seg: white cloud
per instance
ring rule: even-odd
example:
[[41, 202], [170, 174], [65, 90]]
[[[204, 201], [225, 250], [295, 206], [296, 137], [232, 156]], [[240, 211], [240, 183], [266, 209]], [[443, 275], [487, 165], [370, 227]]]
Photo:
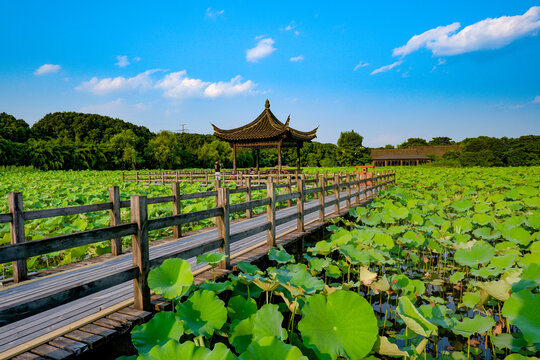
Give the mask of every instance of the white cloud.
[[241, 76], [236, 76], [228, 82], [219, 82], [210, 84], [204, 91], [204, 96], [213, 98], [223, 96], [232, 96], [243, 93], [250, 92], [254, 88], [255, 84], [250, 80], [243, 82]]
[[45, 74], [56, 73], [59, 71], [60, 71], [61, 67], [60, 65], [49, 64], [45, 64], [36, 69], [34, 73], [36, 76], [40, 76]]
[[533, 103], [540, 103], [540, 95], [538, 95], [530, 102]]
[[210, 9], [212, 8], [207, 8], [206, 13], [206, 15], [208, 18], [215, 19], [224, 13], [224, 9], [220, 10]]
[[354, 67], [353, 71], [356, 71], [361, 68], [366, 67], [370, 65], [370, 63], [365, 63], [361, 61]]
[[284, 28], [281, 29], [288, 32], [293, 31], [294, 35], [297, 36], [301, 33], [297, 30], [297, 26], [294, 20], [293, 20]]
[[386, 72], [402, 64], [404, 62], [400, 60], [401, 61], [397, 61], [389, 65], [383, 66], [377, 69], [373, 70], [370, 74], [370, 75], [374, 75], [379, 73]]
[[123, 55], [121, 57], [120, 55], [116, 57], [118, 61], [114, 64], [120, 67], [125, 67], [129, 65], [130, 63], [127, 56]]
[[441, 58], [439, 58], [437, 63], [432, 69], [432, 71], [436, 70], [436, 68], [445, 64], [446, 64], [446, 60]]
[[429, 50], [436, 56], [448, 56], [457, 55], [474, 51], [490, 49], [497, 49], [505, 46], [517, 39], [529, 35], [535, 36], [540, 28], [540, 6], [535, 6], [530, 8], [525, 14], [513, 16], [504, 16], [497, 18], [488, 18], [468, 26], [456, 32], [461, 26], [458, 22], [445, 26], [440, 26], [434, 29], [429, 30], [419, 35], [413, 36], [404, 46], [393, 49], [393, 56], [405, 56], [424, 47]]
[[273, 47], [274, 43], [275, 43], [273, 39], [269, 38], [261, 38], [257, 43], [255, 47], [250, 49], [246, 50], [246, 60], [249, 62], [257, 62], [261, 59], [267, 57], [273, 53], [277, 49]]
[[298, 55], [300, 56], [292, 57], [290, 58], [290, 62], [301, 62], [305, 59], [304, 58], [302, 55]]
[[141, 88], [150, 88], [152, 85], [151, 75], [159, 71], [164, 71], [159, 69], [151, 69], [153, 70], [148, 70], [133, 77], [127, 78], [121, 76], [114, 78], [107, 78], [99, 79], [95, 77], [88, 81], [83, 82], [75, 88], [76, 90], [92, 92], [96, 94], [104, 94], [115, 91], [135, 90]]

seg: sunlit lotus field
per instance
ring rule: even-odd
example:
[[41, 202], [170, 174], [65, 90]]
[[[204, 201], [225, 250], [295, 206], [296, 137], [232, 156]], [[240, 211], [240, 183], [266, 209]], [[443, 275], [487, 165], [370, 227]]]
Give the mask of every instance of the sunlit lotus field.
[[[149, 323], [136, 327], [132, 332], [132, 341], [139, 354], [128, 358], [151, 359], [183, 358], [188, 359], [388, 359], [393, 357], [408, 359], [536, 359], [540, 349], [540, 197], [540, 168], [486, 169], [449, 169], [403, 168], [398, 170], [398, 186], [385, 191], [365, 208], [356, 208], [349, 219], [339, 219], [329, 227], [331, 234], [327, 239], [309, 245], [305, 254], [294, 257], [282, 249], [273, 249], [267, 254], [273, 266], [262, 270], [253, 265], [241, 263], [236, 273], [223, 282], [206, 282], [195, 290], [190, 265], [181, 259], [169, 259], [149, 274], [151, 289], [173, 302], [173, 311], [159, 312]], [[220, 254], [200, 256], [199, 261], [215, 265], [222, 259]]]

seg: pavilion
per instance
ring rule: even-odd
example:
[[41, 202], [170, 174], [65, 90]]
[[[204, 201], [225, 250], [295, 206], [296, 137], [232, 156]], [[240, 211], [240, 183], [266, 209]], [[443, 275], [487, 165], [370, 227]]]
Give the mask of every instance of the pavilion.
[[281, 156], [281, 148], [296, 147], [297, 151], [297, 162], [298, 170], [300, 170], [300, 149], [305, 141], [310, 141], [316, 137], [317, 128], [307, 132], [303, 132], [289, 127], [290, 115], [285, 123], [278, 120], [270, 110], [270, 104], [267, 98], [265, 105], [265, 109], [255, 120], [248, 124], [234, 129], [226, 130], [221, 129], [212, 124], [214, 131], [214, 136], [229, 143], [233, 149], [233, 170], [237, 171], [237, 147], [244, 147], [256, 150], [256, 167], [259, 171], [259, 165], [260, 149], [277, 147], [278, 155], [278, 171], [281, 172], [282, 165]]

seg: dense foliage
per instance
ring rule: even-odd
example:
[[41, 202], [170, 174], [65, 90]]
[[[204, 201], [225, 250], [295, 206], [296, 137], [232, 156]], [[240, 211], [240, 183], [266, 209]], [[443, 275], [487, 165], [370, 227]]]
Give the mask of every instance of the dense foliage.
[[[241, 263], [237, 266], [239, 271], [224, 282], [205, 282], [195, 289], [189, 264], [181, 259], [168, 260], [149, 274], [149, 285], [157, 293], [172, 301], [174, 310], [159, 313], [148, 323], [135, 328], [132, 333], [132, 341], [139, 354], [128, 358], [147, 359], [175, 358], [198, 359], [374, 359], [396, 357], [416, 359], [535, 359], [540, 349], [540, 226], [540, 167], [505, 169], [432, 169], [404, 168], [399, 171], [398, 186], [382, 192], [381, 196], [367, 206], [350, 211], [355, 221], [342, 219], [330, 226], [331, 236], [312, 245], [303, 256], [296, 259], [282, 248], [269, 250], [268, 258], [275, 265], [263, 270], [253, 265]], [[215, 266], [222, 258], [222, 254], [207, 254], [197, 260]]]

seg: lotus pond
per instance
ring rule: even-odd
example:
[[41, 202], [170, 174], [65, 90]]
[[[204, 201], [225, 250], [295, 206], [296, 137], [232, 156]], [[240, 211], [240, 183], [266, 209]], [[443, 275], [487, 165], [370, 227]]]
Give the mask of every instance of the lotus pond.
[[[270, 250], [268, 257], [273, 266], [263, 269], [240, 262], [236, 272], [223, 282], [205, 282], [195, 289], [189, 264], [181, 259], [169, 259], [149, 274], [149, 284], [154, 291], [172, 302], [173, 310], [159, 313], [149, 322], [133, 329], [131, 337], [138, 354], [123, 358], [138, 359], [379, 359], [397, 358], [412, 359], [535, 359], [540, 350], [540, 168], [486, 169], [449, 169], [403, 168], [398, 171], [398, 186], [385, 191], [365, 208], [356, 208], [348, 219], [339, 219], [328, 228], [330, 235], [322, 241], [309, 245], [305, 254], [295, 257], [281, 248]], [[222, 257], [218, 254], [209, 254], [198, 260], [216, 266]]]

